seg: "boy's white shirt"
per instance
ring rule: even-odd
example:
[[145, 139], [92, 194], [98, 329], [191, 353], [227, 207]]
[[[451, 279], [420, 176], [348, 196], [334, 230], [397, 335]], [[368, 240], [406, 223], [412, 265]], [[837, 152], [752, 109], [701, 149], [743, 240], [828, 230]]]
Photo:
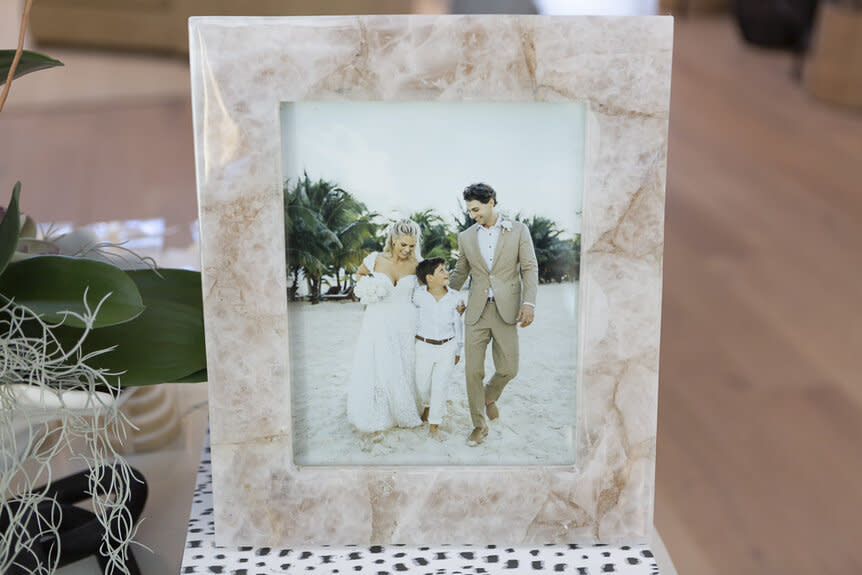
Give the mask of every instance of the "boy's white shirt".
[[430, 339], [441, 340], [454, 337], [457, 345], [458, 355], [462, 355], [464, 343], [464, 333], [462, 317], [456, 309], [459, 304], [463, 302], [463, 296], [458, 292], [446, 286], [447, 294], [438, 301], [428, 290], [426, 285], [421, 285], [413, 292], [413, 302], [419, 309], [417, 331], [417, 335]]

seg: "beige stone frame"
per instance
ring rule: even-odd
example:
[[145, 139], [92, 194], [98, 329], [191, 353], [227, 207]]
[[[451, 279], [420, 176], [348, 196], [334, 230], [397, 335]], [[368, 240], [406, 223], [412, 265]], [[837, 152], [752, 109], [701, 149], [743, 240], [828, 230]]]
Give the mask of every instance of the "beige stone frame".
[[[216, 531], [218, 544], [276, 546], [400, 543], [422, 545], [447, 543], [522, 544], [649, 541], [653, 512], [665, 183], [673, 24], [668, 17], [418, 16], [348, 16], [280, 18], [191, 18], [190, 49], [209, 381]], [[582, 245], [580, 343], [576, 467], [427, 467], [295, 468], [291, 454], [290, 403], [279, 108], [281, 102], [324, 100], [525, 101], [587, 103], [587, 146]]]

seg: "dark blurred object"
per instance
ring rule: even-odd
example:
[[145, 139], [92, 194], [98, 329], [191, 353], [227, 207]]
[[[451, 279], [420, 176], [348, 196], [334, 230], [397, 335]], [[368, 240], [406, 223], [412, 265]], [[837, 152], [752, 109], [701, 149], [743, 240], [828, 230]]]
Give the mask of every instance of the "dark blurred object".
[[413, 12], [420, 4], [424, 9], [429, 3], [445, 5], [445, 0], [246, 0], [241, 2], [234, 0], [41, 0], [34, 3], [31, 13], [30, 28], [36, 43], [159, 52], [188, 53], [188, 18], [192, 16], [220, 15], [229, 16], [275, 16], [361, 14], [403, 14]]
[[807, 48], [813, 24], [818, 2], [817, 0], [735, 0], [734, 9], [741, 32], [746, 41], [759, 46], [791, 50], [802, 54]]
[[816, 97], [827, 102], [845, 106], [862, 108], [862, 0], [844, 0], [822, 4], [814, 34], [811, 49], [805, 68], [805, 86]]
[[452, 0], [451, 5], [451, 12], [454, 14], [537, 14], [538, 12], [534, 2], [531, 0]]
[[[91, 499], [90, 469], [55, 481], [33, 491], [45, 495], [46, 499], [39, 503], [35, 511], [13, 497], [0, 511], [0, 531], [4, 532], [20, 522], [16, 515], [28, 517], [23, 532], [19, 529], [12, 538], [15, 560], [8, 575], [28, 575], [45, 572], [54, 561], [61, 567], [95, 555], [104, 575], [114, 575], [119, 571], [102, 552], [105, 540], [110, 539], [112, 548], [129, 537], [143, 510], [148, 496], [148, 486], [141, 473], [133, 468], [129, 468], [128, 498], [114, 504], [124, 508], [124, 512], [113, 514], [107, 526], [101, 524], [95, 513], [74, 504]], [[96, 487], [100, 492], [117, 494], [127, 492], [122, 488], [118, 490], [116, 483], [126, 480], [122, 475], [115, 476], [115, 469], [109, 465], [91, 471], [98, 480]], [[120, 558], [127, 574], [141, 575], [130, 545]], [[49, 527], [56, 524], [59, 516], [61, 521], [56, 530]]]
[[701, 14], [713, 14], [727, 12], [730, 8], [731, 0], [659, 0], [659, 14], [665, 14], [669, 13], [682, 17]]

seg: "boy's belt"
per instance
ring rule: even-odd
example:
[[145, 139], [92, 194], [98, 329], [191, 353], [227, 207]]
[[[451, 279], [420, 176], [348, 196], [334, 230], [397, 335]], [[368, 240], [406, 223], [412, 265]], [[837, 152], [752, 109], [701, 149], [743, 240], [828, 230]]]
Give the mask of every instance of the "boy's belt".
[[436, 340], [432, 339], [424, 338], [416, 334], [415, 338], [420, 341], [434, 345], [442, 345], [450, 341], [455, 338], [451, 337], [443, 340]]

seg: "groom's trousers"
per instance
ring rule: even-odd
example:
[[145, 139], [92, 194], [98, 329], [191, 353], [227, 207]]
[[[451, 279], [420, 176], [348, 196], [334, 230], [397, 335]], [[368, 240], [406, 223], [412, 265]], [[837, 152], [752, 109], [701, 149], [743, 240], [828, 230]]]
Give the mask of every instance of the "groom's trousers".
[[[488, 301], [478, 321], [474, 325], [465, 325], [465, 365], [467, 392], [473, 427], [481, 427], [485, 425], [485, 401], [497, 401], [508, 382], [517, 375], [519, 354], [517, 324], [507, 324], [499, 314], [494, 301]], [[485, 388], [484, 384], [486, 351], [489, 342], [492, 343], [492, 355], [495, 372]]]

